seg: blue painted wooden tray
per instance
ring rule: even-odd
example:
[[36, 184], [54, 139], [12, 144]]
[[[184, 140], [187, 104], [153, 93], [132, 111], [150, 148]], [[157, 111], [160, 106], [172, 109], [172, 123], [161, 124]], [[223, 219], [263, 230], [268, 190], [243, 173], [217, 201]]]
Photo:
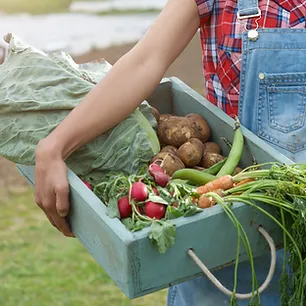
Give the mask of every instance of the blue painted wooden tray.
[[[191, 217], [178, 219], [174, 221], [177, 227], [177, 236], [175, 245], [164, 254], [159, 254], [151, 244], [147, 236], [148, 232], [146, 229], [136, 233], [130, 233], [118, 219], [110, 219], [106, 214], [106, 207], [83, 183], [75, 174], [69, 171], [69, 179], [71, 190], [71, 203], [72, 207], [69, 217], [70, 224], [75, 235], [97, 262], [109, 275], [128, 298], [132, 299], [153, 292], [198, 276], [202, 273], [186, 253], [191, 247], [210, 270], [233, 263], [236, 253], [237, 231], [219, 206], [212, 207], [199, 214]], [[225, 137], [232, 141], [234, 121], [200, 95], [176, 78], [164, 79], [148, 101], [163, 113], [173, 113], [177, 115], [185, 115], [189, 113], [197, 113], [202, 115], [208, 122], [212, 129], [212, 139], [221, 145], [224, 153], [228, 154], [228, 149], [220, 137]], [[257, 230], [259, 225], [263, 225], [273, 238], [277, 246], [282, 246], [282, 233], [272, 221], [251, 208], [240, 203], [235, 203], [233, 210], [247, 232], [255, 257], [269, 250], [266, 242]], [[246, 129], [243, 129], [245, 144], [241, 165], [246, 166], [252, 164], [252, 155], [260, 163], [270, 161], [277, 161], [289, 164], [291, 161]], [[18, 165], [20, 172], [27, 178], [30, 183], [34, 185], [34, 172], [32, 167]], [[242, 251], [241, 261], [246, 259], [245, 252]]]

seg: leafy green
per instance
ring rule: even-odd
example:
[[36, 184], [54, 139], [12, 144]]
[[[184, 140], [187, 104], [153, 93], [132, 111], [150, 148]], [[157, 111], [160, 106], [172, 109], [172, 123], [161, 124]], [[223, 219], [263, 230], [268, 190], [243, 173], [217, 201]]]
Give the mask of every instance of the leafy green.
[[107, 207], [107, 215], [111, 218], [115, 218], [115, 217], [119, 218], [120, 216], [119, 214], [118, 203], [117, 199], [115, 197], [111, 197], [109, 201]]
[[190, 205], [188, 206], [187, 206], [184, 213], [184, 217], [187, 217], [192, 216], [198, 213], [203, 211], [204, 210], [194, 205]]
[[[128, 175], [122, 172], [111, 172], [102, 178], [98, 184], [94, 186], [94, 193], [108, 206], [107, 210], [108, 214], [111, 218], [119, 218], [119, 214], [117, 204], [117, 200], [121, 197], [128, 196], [132, 207], [132, 216], [121, 220], [128, 230], [134, 232], [142, 230], [143, 228], [150, 227], [149, 234], [149, 238], [158, 251], [163, 253], [173, 245], [176, 237], [176, 229], [174, 225], [166, 220], [190, 216], [203, 211], [194, 204], [191, 196], [197, 196], [194, 190], [194, 186], [186, 184], [183, 180], [176, 180], [172, 182], [165, 187], [158, 186], [149, 173], [148, 166], [142, 168], [136, 173]], [[158, 220], [148, 217], [142, 209], [147, 201], [150, 201], [164, 205], [166, 208], [166, 214], [162, 220]], [[135, 202], [131, 197], [129, 191], [133, 183], [141, 180], [147, 186], [149, 193], [148, 198], [142, 202]], [[153, 188], [158, 190], [159, 195], [155, 194]]]
[[171, 223], [167, 221], [154, 221], [151, 226], [150, 229], [149, 233], [149, 237], [152, 241], [153, 244], [157, 249], [160, 253], [164, 253], [174, 244], [176, 235], [176, 230], [174, 224]]
[[159, 196], [155, 195], [150, 195], [148, 199], [148, 200], [153, 202], [162, 204], [166, 205], [170, 205], [169, 204], [166, 200]]
[[133, 230], [134, 226], [134, 224], [133, 219], [129, 217], [130, 218], [125, 218], [120, 221], [125, 225], [128, 230]]
[[[281, 298], [281, 306], [287, 306], [304, 305], [306, 288], [306, 261], [305, 257], [306, 251], [306, 245], [305, 241], [306, 231], [306, 170], [305, 165], [298, 164], [286, 165], [274, 163], [267, 163], [261, 165], [251, 166], [235, 176], [233, 180], [237, 182], [247, 179], [252, 179], [252, 181], [230, 189], [225, 192], [225, 196], [221, 199], [211, 193], [209, 195], [214, 197], [218, 203], [222, 203], [242, 202], [254, 208], [270, 218], [283, 230], [284, 238], [284, 259], [282, 276], [280, 280]], [[271, 214], [261, 206], [256, 203], [258, 202], [275, 207], [281, 213], [275, 216]], [[261, 169], [261, 167], [270, 165], [270, 169]]]
[[139, 231], [146, 227], [150, 226], [151, 222], [138, 219], [136, 220], [130, 217], [121, 220], [123, 224], [127, 227], [127, 229], [133, 232]]
[[[64, 53], [47, 54], [28, 45], [12, 34], [7, 37], [9, 44], [9, 50], [7, 59], [0, 67], [0, 128], [1, 132], [0, 147], [0, 154], [15, 163], [27, 165], [34, 165], [35, 148], [40, 140], [50, 134], [81, 101], [96, 84], [107, 74], [111, 67], [107, 62], [89, 63], [85, 65], [77, 65], [70, 56]], [[155, 130], [157, 123], [147, 102], [143, 102], [130, 116], [113, 128], [76, 151], [66, 161], [67, 165], [79, 176], [94, 185], [100, 182], [101, 177], [112, 171], [130, 174], [136, 173], [142, 166], [147, 164], [160, 149], [158, 139]]]
[[132, 231], [138, 231], [142, 230], [142, 229], [147, 227], [150, 226], [151, 222], [151, 221], [142, 220], [138, 219], [134, 224]]
[[181, 210], [173, 206], [168, 206], [167, 208], [166, 215], [166, 219], [175, 219], [183, 216], [184, 214]]

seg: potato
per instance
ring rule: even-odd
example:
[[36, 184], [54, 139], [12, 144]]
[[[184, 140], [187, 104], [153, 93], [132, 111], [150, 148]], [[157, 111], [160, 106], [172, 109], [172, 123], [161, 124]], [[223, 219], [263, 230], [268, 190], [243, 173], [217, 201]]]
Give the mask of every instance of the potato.
[[205, 168], [209, 168], [222, 160], [226, 159], [225, 158], [225, 157], [217, 153], [210, 153], [208, 152], [203, 154], [203, 157], [201, 162], [203, 167]]
[[211, 142], [207, 142], [203, 144], [204, 148], [204, 152], [206, 153], [210, 152], [208, 153], [214, 153], [221, 154], [221, 149], [220, 145], [216, 144], [218, 143]]
[[156, 108], [152, 107], [151, 106], [152, 110], [152, 113], [155, 118], [157, 121], [158, 123], [160, 119], [160, 114], [158, 110]]
[[194, 138], [191, 138], [190, 141], [186, 142], [179, 147], [178, 152], [178, 156], [184, 164], [188, 167], [193, 167], [199, 164], [202, 158], [203, 154], [203, 146], [202, 142], [198, 139]]
[[166, 120], [170, 117], [172, 117], [172, 115], [170, 114], [160, 114], [159, 121], [159, 123], [161, 123]]
[[171, 153], [176, 156], [177, 156], [177, 151], [179, 150], [175, 147], [170, 145], [167, 145], [163, 147], [160, 152], [166, 152]]
[[196, 138], [192, 138], [188, 141], [196, 145], [199, 149], [200, 151], [201, 149], [204, 154], [204, 145], [201, 141], [200, 139]]
[[171, 153], [165, 152], [160, 152], [152, 158], [151, 163], [155, 162], [158, 160], [162, 161], [161, 162], [161, 165], [167, 175], [172, 176], [175, 171], [185, 168], [185, 166], [183, 162], [176, 156]]
[[171, 116], [165, 120], [160, 123], [158, 127], [158, 136], [161, 142], [178, 148], [184, 143], [188, 141], [191, 138], [196, 138], [199, 134], [197, 129], [193, 125], [192, 121], [187, 118], [183, 117]]
[[242, 168], [238, 167], [236, 167], [232, 175], [234, 175], [232, 176], [236, 175], [242, 171]]
[[160, 162], [157, 164], [160, 164], [164, 159], [167, 154], [169, 154], [169, 152], [160, 152], [158, 153], [154, 156], [152, 157], [151, 162], [152, 163], [154, 163], [158, 161]]
[[210, 139], [211, 135], [211, 130], [208, 124], [204, 118], [198, 114], [190, 114], [185, 117], [191, 120], [194, 128], [198, 131], [198, 137], [203, 143], [207, 142]]

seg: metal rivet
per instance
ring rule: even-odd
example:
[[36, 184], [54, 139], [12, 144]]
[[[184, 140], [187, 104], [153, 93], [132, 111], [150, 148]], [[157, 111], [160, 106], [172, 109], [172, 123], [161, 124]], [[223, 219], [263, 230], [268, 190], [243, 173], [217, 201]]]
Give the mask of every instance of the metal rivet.
[[265, 80], [265, 76], [264, 73], [259, 73], [259, 79], [263, 80], [264, 78]]
[[259, 34], [256, 29], [251, 29], [253, 30], [249, 30], [248, 33], [248, 39], [251, 41], [256, 41], [258, 39], [259, 35]]

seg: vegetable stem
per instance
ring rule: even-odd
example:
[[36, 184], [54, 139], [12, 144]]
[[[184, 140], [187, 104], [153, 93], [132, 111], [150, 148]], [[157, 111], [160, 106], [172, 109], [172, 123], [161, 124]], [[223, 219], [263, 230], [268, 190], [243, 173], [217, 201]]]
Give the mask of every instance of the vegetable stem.
[[[287, 236], [291, 241], [293, 245], [296, 250], [300, 264], [300, 273], [303, 277], [304, 273], [304, 269], [302, 256], [300, 251], [295, 241], [292, 236], [284, 226], [273, 216], [265, 210], [257, 205], [253, 203], [250, 201], [243, 199], [244, 203], [253, 207], [263, 213], [271, 219], [277, 224], [279, 225], [281, 229], [285, 232]], [[300, 304], [301, 300], [303, 291], [303, 278], [301, 278], [299, 282], [298, 291], [298, 301]], [[228, 197], [227, 200], [231, 202], [238, 202], [242, 200], [238, 197]]]
[[[221, 204], [225, 212], [232, 222], [237, 229], [238, 231], [238, 240], [242, 239], [248, 257], [250, 262], [252, 274], [252, 296], [251, 303], [255, 302], [254, 301], [254, 296], [255, 286], [257, 291], [256, 290], [258, 300], [260, 300], [259, 294], [258, 291], [258, 284], [257, 282], [255, 270], [253, 257], [251, 247], [246, 233], [243, 227], [236, 217], [233, 212], [230, 208], [228, 204], [225, 204], [225, 201], [217, 194], [212, 192], [207, 194], [208, 196], [212, 196], [217, 202]], [[238, 267], [237, 258], [239, 262], [239, 255], [238, 253], [238, 258], [236, 252], [236, 259], [235, 270], [234, 281], [237, 277]], [[232, 301], [234, 304], [235, 299], [231, 299], [231, 303]], [[240, 243], [239, 245], [239, 252], [240, 254]], [[242, 231], [242, 236], [241, 234]]]

